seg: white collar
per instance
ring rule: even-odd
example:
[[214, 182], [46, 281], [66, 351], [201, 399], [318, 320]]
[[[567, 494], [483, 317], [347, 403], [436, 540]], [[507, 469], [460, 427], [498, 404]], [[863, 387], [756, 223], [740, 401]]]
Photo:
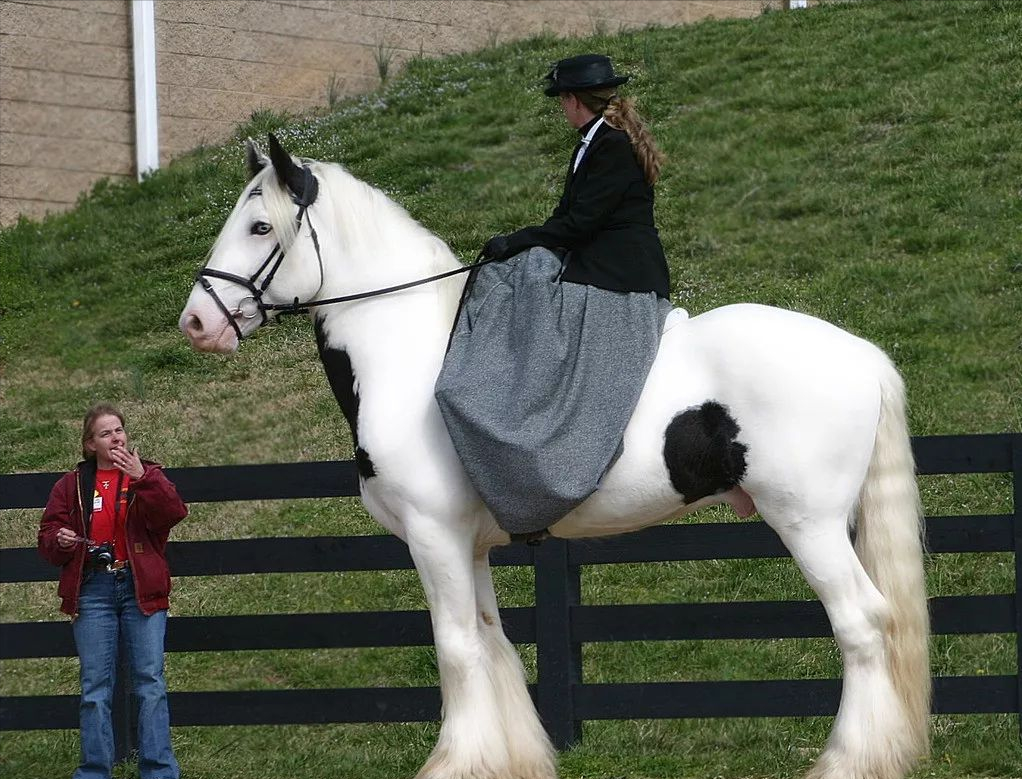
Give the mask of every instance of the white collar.
[[581, 140], [581, 146], [573, 164], [573, 173], [576, 171], [593, 137], [599, 128], [604, 122], [604, 117], [600, 116], [598, 120], [593, 125]]
[[582, 139], [582, 143], [585, 145], [589, 144], [598, 129], [605, 121], [604, 117], [601, 115]]

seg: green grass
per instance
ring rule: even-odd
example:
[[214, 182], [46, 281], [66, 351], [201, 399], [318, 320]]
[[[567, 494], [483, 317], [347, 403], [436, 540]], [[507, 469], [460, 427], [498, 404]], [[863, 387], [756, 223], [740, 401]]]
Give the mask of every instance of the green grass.
[[[1017, 140], [1022, 79], [1022, 3], [911, 0], [830, 5], [806, 11], [576, 40], [543, 37], [437, 61], [415, 60], [383, 90], [301, 118], [260, 112], [227, 143], [196, 150], [139, 184], [100, 184], [70, 212], [0, 232], [0, 472], [63, 470], [74, 462], [83, 408], [101, 397], [122, 404], [144, 453], [173, 466], [350, 458], [351, 440], [323, 378], [308, 321], [293, 318], [262, 331], [231, 358], [194, 354], [176, 330], [176, 318], [202, 261], [244, 183], [242, 138], [274, 131], [299, 155], [336, 160], [395, 198], [467, 262], [489, 235], [543, 219], [556, 201], [573, 133], [537, 86], [548, 62], [584, 50], [606, 51], [624, 73], [670, 160], [657, 190], [657, 217], [672, 266], [672, 300], [695, 313], [738, 300], [778, 305], [818, 315], [875, 342], [891, 354], [906, 377], [914, 435], [1022, 430], [1022, 152]], [[813, 761], [829, 730], [829, 718], [588, 722], [582, 744], [561, 757], [565, 778], [792, 777]], [[284, 777], [381, 779], [412, 775], [430, 750], [437, 725], [174, 729], [175, 747], [189, 779]], [[176, 690], [436, 684], [433, 650], [422, 648], [169, 654], [168, 682]], [[816, 678], [838, 673], [838, 653], [829, 639], [592, 644], [584, 649], [585, 681]], [[173, 606], [176, 615], [423, 608], [423, 594], [412, 572], [177, 578]], [[790, 560], [600, 566], [583, 572], [585, 603], [671, 602], [812, 597]], [[382, 533], [354, 500], [197, 504], [176, 539]], [[934, 754], [915, 777], [1022, 777], [1017, 719], [1009, 716], [935, 717]], [[36, 779], [71, 774], [77, 752], [76, 733], [5, 733], [0, 744], [0, 775]], [[930, 593], [936, 595], [1014, 591], [1011, 555], [933, 555], [928, 563]], [[921, 479], [925, 507], [932, 514], [1002, 513], [1011, 509], [1011, 480], [997, 475]], [[1016, 650], [1012, 636], [935, 637], [932, 658], [937, 674], [1014, 674]], [[77, 685], [74, 659], [0, 662], [0, 694], [74, 694]], [[53, 583], [0, 587], [0, 621], [57, 619]], [[0, 547], [33, 545], [38, 511], [5, 511], [0, 519]], [[532, 572], [512, 567], [496, 572], [503, 605], [530, 604]], [[534, 675], [534, 647], [521, 647], [529, 675]]]

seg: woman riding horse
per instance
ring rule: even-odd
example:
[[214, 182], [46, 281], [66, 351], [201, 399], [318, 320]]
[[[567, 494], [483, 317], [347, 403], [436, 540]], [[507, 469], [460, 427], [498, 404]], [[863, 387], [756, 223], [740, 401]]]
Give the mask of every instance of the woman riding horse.
[[620, 452], [624, 432], [654, 358], [669, 305], [669, 271], [653, 218], [654, 189], [663, 156], [631, 101], [622, 99], [616, 91], [629, 77], [615, 74], [608, 56], [587, 54], [558, 61], [547, 75], [546, 96], [558, 96], [567, 121], [582, 137], [571, 157], [560, 202], [545, 223], [488, 239], [481, 253], [487, 258], [513, 260], [479, 269], [467, 288], [446, 360], [436, 386], [436, 398], [459, 455], [473, 483], [502, 528], [514, 536], [535, 537], [591, 495]]

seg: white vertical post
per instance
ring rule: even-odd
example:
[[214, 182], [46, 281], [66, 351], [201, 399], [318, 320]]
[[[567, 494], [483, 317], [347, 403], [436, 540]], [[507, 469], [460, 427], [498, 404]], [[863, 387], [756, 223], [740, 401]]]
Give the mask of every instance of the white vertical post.
[[155, 27], [154, 0], [132, 0], [133, 54], [137, 174], [140, 181], [146, 173], [159, 169], [158, 117], [157, 104]]

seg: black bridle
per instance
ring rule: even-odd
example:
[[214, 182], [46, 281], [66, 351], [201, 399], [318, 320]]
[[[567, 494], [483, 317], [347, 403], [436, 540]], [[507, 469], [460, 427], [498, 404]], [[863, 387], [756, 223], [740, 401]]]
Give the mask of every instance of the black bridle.
[[[256, 309], [262, 317], [261, 326], [268, 321], [266, 311], [271, 309], [261, 298], [272, 282], [285, 257], [285, 253], [278, 241], [274, 246], [266, 258], [251, 276], [246, 277], [205, 266], [196, 273], [196, 280], [213, 299], [234, 330], [240, 342], [243, 337], [241, 330], [237, 323], [238, 314], [251, 319], [255, 314], [247, 315], [242, 312], [240, 304], [233, 312], [228, 309], [214, 289], [207, 277], [218, 278], [241, 286], [248, 290], [251, 295], [241, 301], [250, 299], [255, 302]], [[304, 185], [300, 194], [292, 193], [292, 200], [298, 207], [296, 218], [296, 233], [301, 231], [302, 220], [306, 218], [308, 209], [315, 201], [318, 194], [318, 182], [308, 166], [303, 166]], [[317, 234], [309, 218], [309, 228], [319, 261], [321, 281], [320, 286], [323, 282], [323, 268]], [[250, 192], [249, 197], [262, 193], [257, 186]], [[269, 271], [257, 287], [256, 282], [268, 267]], [[297, 297], [294, 304], [298, 305]]]
[[[320, 300], [300, 302], [298, 296], [290, 303], [265, 303], [262, 298], [284, 260], [285, 253], [278, 241], [256, 271], [249, 278], [205, 266], [196, 273], [196, 280], [211, 297], [234, 330], [240, 343], [243, 336], [236, 317], [253, 318], [256, 314], [244, 314], [239, 305], [233, 312], [228, 309], [209, 282], [208, 277], [218, 278], [244, 287], [251, 294], [241, 300], [252, 300], [261, 318], [260, 327], [268, 321], [267, 311], [275, 311], [284, 314], [306, 314], [310, 308], [372, 297], [399, 291], [473, 270], [500, 258], [482, 259], [483, 255], [479, 254], [473, 264], [417, 280], [380, 289]], [[308, 209], [315, 201], [318, 194], [318, 182], [308, 166], [303, 166], [304, 186], [301, 194], [292, 194], [292, 200], [298, 207], [296, 218], [297, 231], [300, 232], [303, 219], [308, 221], [310, 233], [316, 251], [320, 272], [320, 290], [324, 280], [324, 271], [318, 236], [307, 214]], [[257, 287], [256, 281], [268, 267], [269, 271]], [[257, 187], [249, 196], [262, 193]]]

